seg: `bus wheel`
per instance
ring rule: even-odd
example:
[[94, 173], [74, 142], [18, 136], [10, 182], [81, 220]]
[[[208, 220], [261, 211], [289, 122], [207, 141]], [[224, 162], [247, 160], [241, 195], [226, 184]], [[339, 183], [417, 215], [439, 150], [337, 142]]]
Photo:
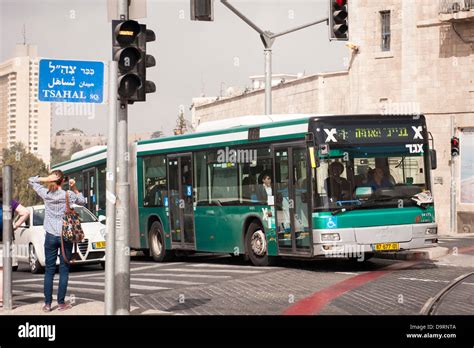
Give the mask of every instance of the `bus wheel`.
[[267, 242], [265, 234], [263, 229], [259, 223], [253, 222], [249, 225], [245, 238], [246, 240], [246, 247], [251, 263], [256, 266], [265, 266], [269, 265], [269, 258], [267, 250]]
[[165, 244], [164, 233], [160, 222], [156, 221], [152, 223], [149, 233], [149, 239], [150, 255], [154, 261], [159, 262], [165, 261], [167, 258], [169, 253], [166, 249]]

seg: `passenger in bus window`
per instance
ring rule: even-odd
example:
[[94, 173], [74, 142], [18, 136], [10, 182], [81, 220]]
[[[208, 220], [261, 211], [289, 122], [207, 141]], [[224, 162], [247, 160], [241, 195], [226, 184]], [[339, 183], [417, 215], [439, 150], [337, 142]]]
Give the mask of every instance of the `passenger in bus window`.
[[257, 191], [257, 197], [258, 201], [267, 204], [268, 198], [268, 197], [273, 195], [272, 193], [272, 189], [271, 184], [272, 180], [269, 174], [264, 173], [263, 175], [262, 173], [261, 180], [262, 184], [258, 186]]
[[341, 176], [345, 169], [343, 164], [339, 162], [332, 162], [329, 167], [329, 177], [325, 181], [325, 189], [330, 200], [334, 202], [335, 201], [339, 201], [347, 199], [350, 199], [350, 185], [347, 179]]
[[381, 168], [378, 167], [373, 170], [372, 174], [372, 178], [368, 183], [368, 185], [372, 187], [374, 191], [381, 188], [385, 188], [392, 187], [393, 185], [389, 179], [385, 176], [384, 172], [385, 171]]

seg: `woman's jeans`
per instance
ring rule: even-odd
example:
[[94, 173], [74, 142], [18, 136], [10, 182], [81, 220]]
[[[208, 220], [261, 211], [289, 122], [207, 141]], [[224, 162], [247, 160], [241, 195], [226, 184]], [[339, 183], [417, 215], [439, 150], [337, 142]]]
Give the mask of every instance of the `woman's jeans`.
[[[61, 237], [46, 233], [44, 246], [45, 248], [45, 265], [44, 288], [45, 304], [51, 305], [52, 301], [53, 284], [56, 266], [56, 262], [59, 250], [60, 257], [59, 274], [59, 284], [57, 298], [58, 304], [64, 304], [68, 284], [69, 272], [69, 264], [65, 263], [63, 257], [61, 249]], [[73, 243], [68, 242], [64, 242], [65, 253], [68, 260], [71, 260]]]

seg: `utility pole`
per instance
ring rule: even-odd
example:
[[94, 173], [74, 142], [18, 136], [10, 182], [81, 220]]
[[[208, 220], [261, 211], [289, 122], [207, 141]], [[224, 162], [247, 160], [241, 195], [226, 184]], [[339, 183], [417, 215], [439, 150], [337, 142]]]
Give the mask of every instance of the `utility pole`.
[[115, 247], [116, 193], [117, 157], [117, 88], [118, 66], [117, 61], [109, 61], [109, 89], [108, 122], [107, 159], [106, 192], [106, 256], [105, 279], [105, 315], [113, 315], [115, 312], [115, 286], [114, 282], [115, 276]]
[[11, 310], [12, 308], [12, 247], [11, 249], [13, 227], [12, 222], [12, 209], [11, 205], [12, 195], [12, 167], [7, 165], [3, 167], [3, 221], [3, 288], [3, 308], [6, 310]]
[[226, 0], [221, 0], [221, 3], [231, 10], [235, 14], [256, 31], [260, 34], [260, 37], [264, 45], [265, 67], [265, 115], [272, 115], [272, 47], [276, 38], [297, 31], [325, 22], [328, 23], [329, 19], [328, 17], [323, 19], [306, 24], [275, 34], [269, 31], [264, 31], [238, 10]]
[[[121, 98], [118, 102], [117, 148], [117, 157], [118, 161], [117, 188], [116, 219], [115, 272], [115, 286], [116, 292], [114, 298], [116, 306], [115, 310], [115, 314], [120, 315], [128, 315], [130, 312], [130, 251], [129, 247], [130, 225], [130, 214], [129, 210], [130, 198], [130, 194], [128, 178], [128, 165], [129, 161], [128, 144], [128, 101]], [[129, 20], [129, 0], [118, 0], [118, 12], [119, 20]], [[119, 78], [115, 75], [114, 79]]]

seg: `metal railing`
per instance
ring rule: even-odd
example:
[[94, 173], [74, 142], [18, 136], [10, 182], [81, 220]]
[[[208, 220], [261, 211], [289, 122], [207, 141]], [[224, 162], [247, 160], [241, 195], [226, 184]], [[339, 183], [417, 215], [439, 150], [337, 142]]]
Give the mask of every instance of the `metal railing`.
[[474, 10], [474, 0], [440, 0], [439, 9], [439, 13], [445, 14], [454, 13], [462, 11], [467, 11]]

